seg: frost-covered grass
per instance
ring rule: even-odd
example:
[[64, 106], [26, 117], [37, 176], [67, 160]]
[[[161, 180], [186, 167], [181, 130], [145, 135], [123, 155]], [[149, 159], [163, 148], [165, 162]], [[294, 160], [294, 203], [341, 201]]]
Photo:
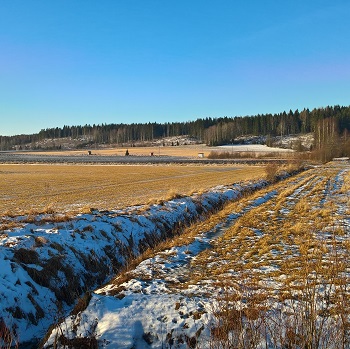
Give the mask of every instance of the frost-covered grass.
[[349, 316], [350, 312], [349, 293], [349, 228], [350, 172], [347, 165], [335, 163], [327, 166], [318, 167], [276, 184], [229, 204], [219, 213], [188, 228], [183, 237], [189, 236], [188, 240], [174, 242], [140, 260], [123, 274], [93, 293], [89, 304], [84, 310], [65, 319], [51, 334], [46, 347], [58, 342], [73, 343], [77, 338], [92, 339], [102, 348], [327, 348], [349, 348]]

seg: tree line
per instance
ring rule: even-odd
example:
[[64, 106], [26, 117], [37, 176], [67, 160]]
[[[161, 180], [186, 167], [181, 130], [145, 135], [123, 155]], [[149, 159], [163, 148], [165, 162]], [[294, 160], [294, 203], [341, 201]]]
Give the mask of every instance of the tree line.
[[105, 124], [78, 126], [70, 126], [42, 129], [39, 133], [27, 135], [5, 136], [0, 136], [0, 150], [8, 150], [49, 139], [56, 139], [69, 137], [84, 140], [88, 143], [121, 145], [142, 142], [149, 142], [159, 138], [189, 135], [208, 145], [220, 145], [233, 142], [238, 136], [253, 135], [263, 135], [271, 137], [313, 132], [315, 136], [315, 146], [320, 148], [320, 144], [328, 139], [330, 124], [332, 124], [332, 138], [341, 137], [350, 130], [350, 107], [336, 105], [311, 110], [307, 109], [271, 114], [260, 114], [252, 116], [244, 116], [212, 118], [200, 118], [194, 121], [157, 123]]

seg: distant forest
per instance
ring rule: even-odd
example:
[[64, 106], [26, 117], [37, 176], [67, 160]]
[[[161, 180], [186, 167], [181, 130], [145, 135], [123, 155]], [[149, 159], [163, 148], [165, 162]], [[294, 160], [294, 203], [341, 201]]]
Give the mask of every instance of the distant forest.
[[189, 135], [208, 145], [220, 145], [234, 142], [237, 137], [248, 135], [275, 137], [293, 134], [301, 134], [313, 132], [315, 136], [315, 148], [320, 147], [324, 143], [329, 141], [333, 142], [340, 137], [346, 137], [350, 129], [350, 107], [336, 105], [323, 108], [305, 109], [299, 112], [298, 110], [273, 114], [260, 114], [253, 116], [237, 117], [203, 118], [192, 121], [182, 122], [118, 124], [103, 124], [79, 126], [68, 126], [43, 129], [37, 134], [8, 136], [0, 136], [0, 150], [8, 150], [39, 142], [45, 139], [55, 139], [69, 137], [76, 139], [86, 139], [85, 145], [92, 144], [106, 144], [117, 145], [147, 142], [166, 137]]

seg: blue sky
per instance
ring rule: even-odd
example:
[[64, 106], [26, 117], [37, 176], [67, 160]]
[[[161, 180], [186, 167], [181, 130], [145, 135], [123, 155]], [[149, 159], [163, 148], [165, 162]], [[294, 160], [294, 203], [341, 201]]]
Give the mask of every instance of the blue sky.
[[86, 124], [184, 121], [208, 117], [241, 116], [333, 105], [350, 105], [350, 1], [326, 0], [218, 0], [214, 1], [200, 0], [51, 0], [0, 0], [0, 135], [6, 135], [35, 133], [44, 128]]

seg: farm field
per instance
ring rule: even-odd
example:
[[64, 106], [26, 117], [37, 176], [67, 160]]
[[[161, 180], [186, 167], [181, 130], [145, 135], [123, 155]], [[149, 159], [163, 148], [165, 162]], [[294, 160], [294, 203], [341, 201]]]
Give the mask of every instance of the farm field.
[[[90, 151], [92, 156], [124, 156], [127, 149], [129, 152], [130, 156], [149, 156], [152, 152], [154, 156], [165, 156], [182, 157], [197, 158], [199, 153], [203, 153], [207, 158], [210, 152], [222, 152], [224, 151], [237, 153], [239, 152], [254, 153], [258, 155], [269, 153], [274, 154], [280, 153], [285, 155], [294, 152], [289, 149], [270, 147], [260, 144], [234, 145], [230, 145], [214, 147], [198, 144], [196, 145], [164, 146], [136, 147], [99, 148], [97, 149], [91, 148]], [[80, 156], [88, 154], [88, 150], [66, 150], [62, 151], [56, 150], [58, 151], [49, 151], [39, 152], [37, 151], [15, 152], [19, 154], [30, 154], [34, 155], [41, 154], [55, 156]]]
[[[101, 347], [136, 348], [146, 347], [161, 348], [350, 348], [349, 254], [350, 248], [349, 232], [350, 169], [347, 164], [333, 163], [312, 169], [229, 204], [223, 210], [204, 221], [188, 228], [182, 235], [160, 250], [148, 251], [141, 262], [93, 294], [87, 308], [69, 317], [59, 327], [59, 333], [64, 333], [65, 338], [94, 338]], [[54, 332], [50, 340], [56, 338]]]
[[[102, 148], [94, 149], [93, 146], [90, 150], [92, 156], [124, 156], [127, 149], [131, 156], [149, 156], [152, 152], [156, 156], [169, 156], [192, 157], [198, 157], [198, 153], [202, 152], [206, 157], [212, 149], [204, 145], [188, 145], [184, 146], [183, 145], [179, 146], [161, 146], [139, 147], [126, 147], [106, 148]], [[89, 150], [65, 150], [63, 151], [46, 151], [41, 153], [49, 155], [66, 156], [72, 156], [87, 155]], [[22, 152], [25, 154], [40, 154], [40, 152]]]
[[214, 186], [229, 184], [246, 180], [251, 180], [264, 177], [264, 167], [239, 165], [185, 165], [135, 165], [131, 166], [123, 165], [66, 165], [62, 164], [32, 165], [20, 165], [0, 164], [0, 215], [14, 215], [41, 212], [77, 213], [95, 208], [102, 210], [111, 209], [118, 209], [132, 205], [145, 204], [170, 197], [176, 194], [187, 195], [193, 192], [205, 191]]

